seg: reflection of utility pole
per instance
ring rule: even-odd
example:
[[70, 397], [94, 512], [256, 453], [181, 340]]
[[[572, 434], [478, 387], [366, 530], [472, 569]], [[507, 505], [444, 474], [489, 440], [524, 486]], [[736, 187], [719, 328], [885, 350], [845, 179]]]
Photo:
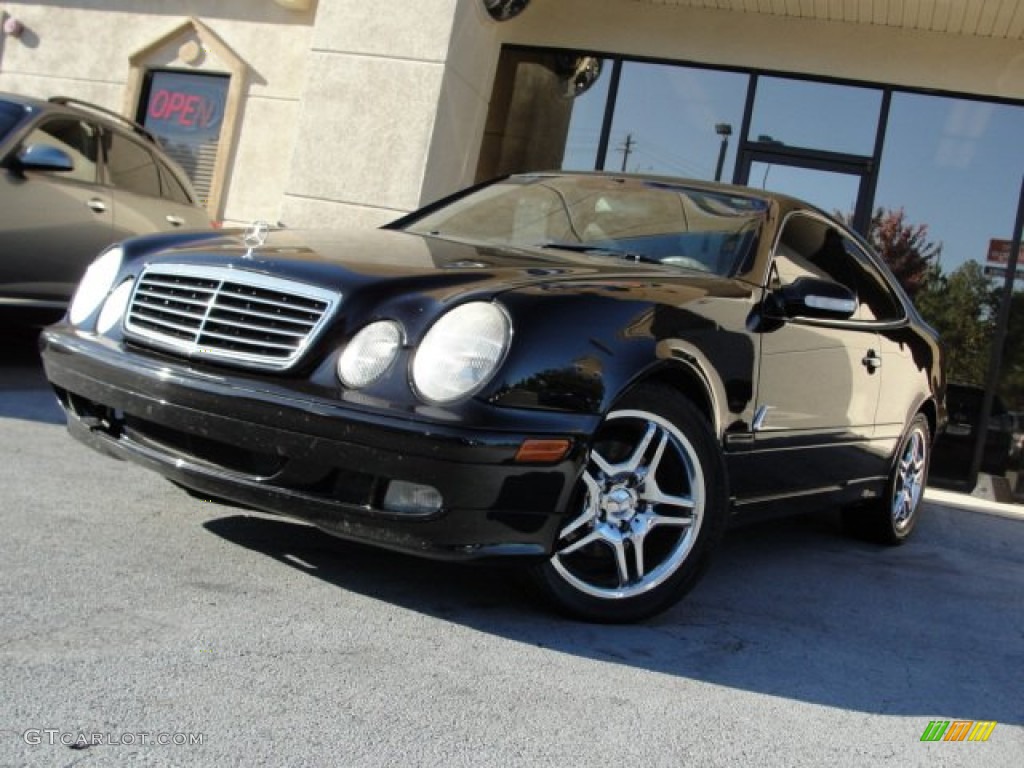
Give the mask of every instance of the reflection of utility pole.
[[719, 123], [715, 125], [715, 133], [722, 137], [716, 168], [714, 180], [717, 182], [721, 181], [721, 177], [728, 145], [728, 141], [732, 131], [732, 126], [728, 123]]
[[628, 158], [631, 153], [636, 142], [634, 141], [631, 133], [627, 133], [626, 137], [622, 146], [619, 150], [623, 155], [621, 170], [622, 172], [626, 172]]

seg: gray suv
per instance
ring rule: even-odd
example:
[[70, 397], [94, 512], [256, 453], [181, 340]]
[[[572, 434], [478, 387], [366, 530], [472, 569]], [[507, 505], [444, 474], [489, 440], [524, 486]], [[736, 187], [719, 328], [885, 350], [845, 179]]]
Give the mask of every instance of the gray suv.
[[110, 111], [69, 98], [58, 97], [45, 101], [0, 92], [0, 307], [64, 309], [87, 266], [106, 246], [131, 235], [178, 229], [212, 228], [212, 224], [183, 171], [162, 152], [155, 139], [144, 128]]

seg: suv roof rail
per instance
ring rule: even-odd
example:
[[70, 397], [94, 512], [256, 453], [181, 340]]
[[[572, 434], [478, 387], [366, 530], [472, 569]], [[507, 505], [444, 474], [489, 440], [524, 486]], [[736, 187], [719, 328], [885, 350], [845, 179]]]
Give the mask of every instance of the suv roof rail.
[[153, 134], [140, 124], [118, 113], [95, 104], [86, 101], [64, 96], [54, 96], [47, 99], [50, 103], [75, 106], [97, 112], [109, 117], [131, 128], [135, 133], [139, 134], [156, 145], [157, 141]]

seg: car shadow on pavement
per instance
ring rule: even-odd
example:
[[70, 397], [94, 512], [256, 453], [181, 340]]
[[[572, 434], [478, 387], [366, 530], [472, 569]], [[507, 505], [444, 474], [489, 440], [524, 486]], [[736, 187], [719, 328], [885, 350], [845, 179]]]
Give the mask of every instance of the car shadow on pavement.
[[0, 395], [0, 418], [12, 418], [54, 424], [65, 424], [65, 418], [53, 392], [46, 380], [39, 355], [38, 346], [39, 326], [5, 321], [5, 315], [0, 314]]
[[729, 532], [707, 576], [683, 602], [665, 614], [639, 625], [605, 626], [574, 622], [554, 615], [528, 593], [508, 568], [433, 562], [345, 542], [307, 526], [285, 520], [239, 514], [209, 521], [206, 529], [229, 541], [266, 555], [341, 588], [446, 621], [556, 652], [788, 699], [870, 713], [994, 720], [1003, 723], [1024, 724], [1024, 707], [1021, 700], [1024, 636], [1020, 599], [1024, 570], [1024, 526], [1020, 522], [939, 507], [930, 507], [913, 541], [902, 547], [882, 548], [842, 537], [835, 516], [802, 517], [747, 526]]

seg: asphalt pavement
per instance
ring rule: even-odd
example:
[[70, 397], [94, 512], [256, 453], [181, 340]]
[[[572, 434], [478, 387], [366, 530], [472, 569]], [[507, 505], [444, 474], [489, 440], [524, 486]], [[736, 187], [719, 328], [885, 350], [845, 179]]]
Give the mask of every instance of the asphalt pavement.
[[[568, 622], [536, 603], [507, 570], [433, 563], [343, 542], [301, 524], [196, 500], [155, 475], [91, 452], [66, 436], [60, 411], [43, 381], [30, 332], [7, 331], [0, 365], [0, 766], [787, 766], [1021, 766], [1024, 753], [1024, 520], [968, 508], [954, 493], [930, 501], [913, 540], [899, 548], [880, 548], [843, 537], [834, 513], [754, 525], [731, 531], [705, 579], [681, 605], [645, 625], [610, 627]], [[996, 721], [987, 742], [921, 742], [933, 720]]]

